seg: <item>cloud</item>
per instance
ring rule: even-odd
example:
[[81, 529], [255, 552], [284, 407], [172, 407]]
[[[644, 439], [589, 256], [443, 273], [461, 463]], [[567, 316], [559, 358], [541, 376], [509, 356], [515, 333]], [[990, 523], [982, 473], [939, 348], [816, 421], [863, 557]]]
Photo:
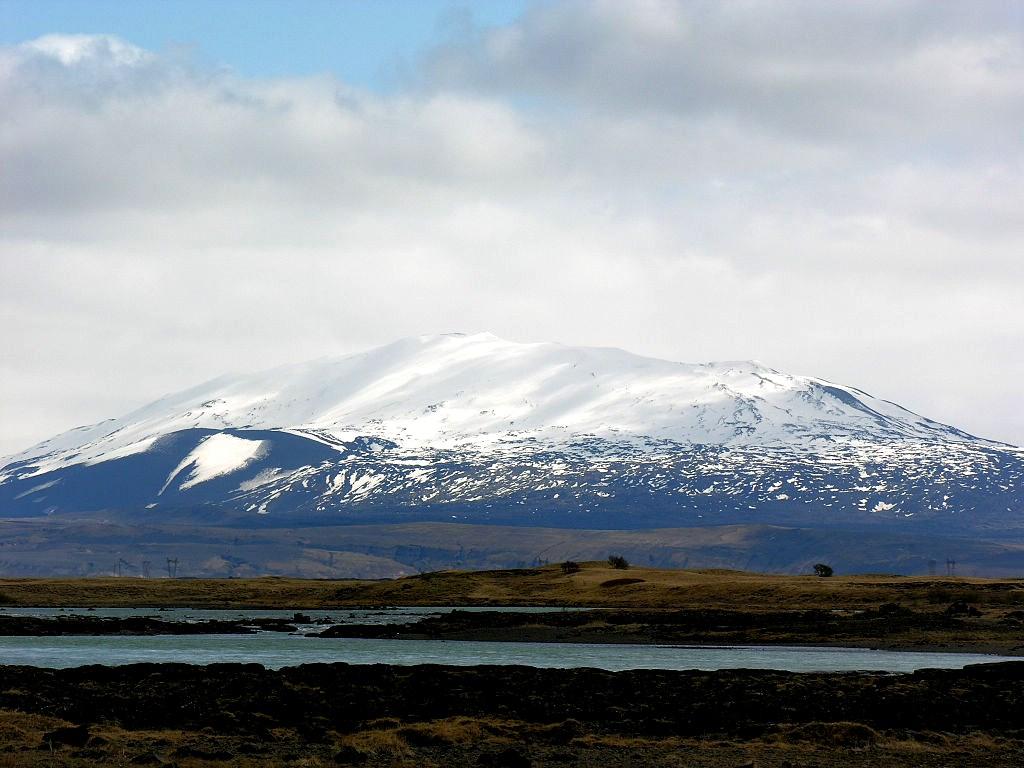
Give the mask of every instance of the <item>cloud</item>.
[[[499, 92], [522, 98], [523, 94], [592, 111], [731, 118], [762, 130], [819, 141], [864, 144], [898, 136], [913, 137], [916, 145], [967, 139], [977, 146], [981, 137], [1005, 147], [1018, 139], [1012, 120], [1022, 117], [1024, 42], [1019, 7], [1007, 2], [958, 3], [923, 0], [829, 4], [818, 2], [677, 2], [673, 0], [573, 0], [535, 6], [518, 25], [485, 31], [433, 51], [425, 60], [432, 81], [489, 94]], [[981, 123], [979, 112], [998, 119]]]
[[1024, 152], [1018, 140], [1024, 82], [1019, 13], [1010, 3], [778, 3], [565, 2], [540, 4], [512, 26], [487, 30], [466, 29], [424, 57], [407, 86], [387, 95], [356, 89], [333, 77], [258, 80], [200, 64], [178, 51], [149, 52], [109, 36], [53, 36], [0, 50], [0, 321], [5, 329], [0, 368], [0, 453], [13, 452], [58, 430], [117, 414], [156, 396], [226, 372], [351, 351], [414, 333], [485, 329], [512, 338], [615, 346], [683, 360], [758, 358], [781, 369], [849, 383], [983, 435], [1024, 443], [1018, 384], [1024, 374], [1024, 266]]

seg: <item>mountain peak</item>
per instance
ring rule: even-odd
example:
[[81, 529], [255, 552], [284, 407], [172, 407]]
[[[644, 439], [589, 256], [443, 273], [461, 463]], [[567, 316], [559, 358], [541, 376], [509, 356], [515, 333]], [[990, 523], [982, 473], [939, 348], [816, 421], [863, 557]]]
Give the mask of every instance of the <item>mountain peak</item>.
[[413, 336], [363, 353], [284, 366], [254, 374], [226, 377], [161, 399], [123, 417], [60, 435], [14, 458], [19, 461], [48, 454], [55, 461], [92, 461], [144, 449], [159, 437], [184, 429], [283, 429], [340, 439], [362, 434], [408, 447], [488, 446], [527, 438], [557, 444], [586, 435], [638, 442], [671, 440], [683, 445], [750, 445], [803, 447], [843, 440], [890, 440], [912, 439], [984, 442], [852, 388], [779, 372], [753, 360], [687, 364], [634, 355], [621, 349], [513, 342], [485, 332]]

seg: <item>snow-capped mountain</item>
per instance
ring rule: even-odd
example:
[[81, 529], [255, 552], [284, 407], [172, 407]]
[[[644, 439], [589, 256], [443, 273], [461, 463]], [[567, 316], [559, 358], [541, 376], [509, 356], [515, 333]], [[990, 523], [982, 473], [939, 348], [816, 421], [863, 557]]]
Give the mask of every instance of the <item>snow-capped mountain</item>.
[[641, 357], [616, 349], [514, 343], [486, 334], [408, 338], [370, 352], [276, 368], [259, 374], [224, 377], [157, 401], [125, 416], [67, 432], [10, 458], [0, 472], [0, 516], [100, 511], [284, 516], [335, 520], [445, 519], [620, 528], [741, 521], [862, 521], [926, 519], [962, 526], [989, 525], [1000, 515], [1014, 525], [1022, 513], [1024, 452], [938, 423], [853, 388], [779, 372], [755, 362], [688, 364]]

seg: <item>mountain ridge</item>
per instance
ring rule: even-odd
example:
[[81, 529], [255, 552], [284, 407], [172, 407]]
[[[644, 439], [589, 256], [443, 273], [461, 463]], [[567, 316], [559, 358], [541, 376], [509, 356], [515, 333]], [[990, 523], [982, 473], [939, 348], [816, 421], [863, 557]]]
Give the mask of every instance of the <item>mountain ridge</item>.
[[262, 518], [297, 524], [389, 523], [414, 520], [615, 529], [710, 525], [925, 526], [951, 532], [1024, 530], [1024, 451], [936, 422], [857, 389], [811, 377], [792, 376], [752, 361], [692, 364], [636, 356], [618, 349], [508, 342], [490, 334], [411, 337], [361, 353], [283, 366], [254, 374], [224, 376], [153, 402], [119, 418], [61, 434], [16, 456], [0, 469], [0, 518], [102, 513], [135, 520], [180, 515], [192, 520], [257, 526]]
[[[887, 427], [887, 436], [934, 437], [1001, 445], [966, 433], [854, 388], [812, 377], [787, 375], [756, 361], [729, 361], [692, 364], [634, 355], [612, 347], [575, 347], [550, 343], [513, 343], [486, 333], [410, 337], [364, 352], [280, 366], [253, 374], [227, 375], [161, 398], [121, 417], [70, 430], [7, 458], [14, 463], [56, 451], [75, 449], [126, 431], [102, 450], [127, 450], [132, 435], [140, 440], [178, 427], [291, 429], [310, 432], [375, 433], [387, 438], [432, 445], [463, 437], [558, 430], [571, 434], [607, 434], [661, 437], [696, 445], [775, 442], [809, 434], [800, 420], [829, 415], [828, 430], [810, 440], [855, 436], [858, 430], [871, 434], [872, 421]], [[464, 406], [456, 413], [430, 417], [440, 409], [453, 410], [461, 399], [480, 404], [474, 415]], [[514, 377], [505, 391], [490, 385], [490, 378], [505, 371]], [[792, 426], [788, 434], [768, 431], [763, 423], [766, 414], [772, 417], [774, 428]], [[590, 372], [591, 383], [570, 372], [581, 365]], [[390, 420], [400, 432], [376, 428]], [[705, 413], [672, 411], [688, 405]], [[793, 418], [791, 426], [780, 421], [781, 412]], [[427, 428], [410, 430], [412, 420]], [[526, 367], [514, 365], [525, 357]]]

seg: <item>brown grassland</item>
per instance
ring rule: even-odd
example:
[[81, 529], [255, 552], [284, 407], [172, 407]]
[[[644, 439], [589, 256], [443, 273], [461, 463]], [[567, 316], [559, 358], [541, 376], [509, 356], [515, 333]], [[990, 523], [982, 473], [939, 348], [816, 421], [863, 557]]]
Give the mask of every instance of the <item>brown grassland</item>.
[[829, 577], [775, 575], [723, 570], [681, 570], [632, 567], [624, 571], [600, 562], [583, 563], [580, 572], [567, 574], [556, 564], [537, 568], [487, 571], [442, 571], [388, 580], [314, 580], [272, 577], [251, 579], [81, 578], [0, 578], [0, 605], [52, 607], [153, 607], [321, 609], [387, 606], [543, 606], [649, 608], [715, 608], [751, 611], [862, 608], [894, 602], [912, 608], [924, 608], [961, 600], [985, 609], [1024, 609], [1024, 578], [995, 579], [917, 576], [859, 575]]

